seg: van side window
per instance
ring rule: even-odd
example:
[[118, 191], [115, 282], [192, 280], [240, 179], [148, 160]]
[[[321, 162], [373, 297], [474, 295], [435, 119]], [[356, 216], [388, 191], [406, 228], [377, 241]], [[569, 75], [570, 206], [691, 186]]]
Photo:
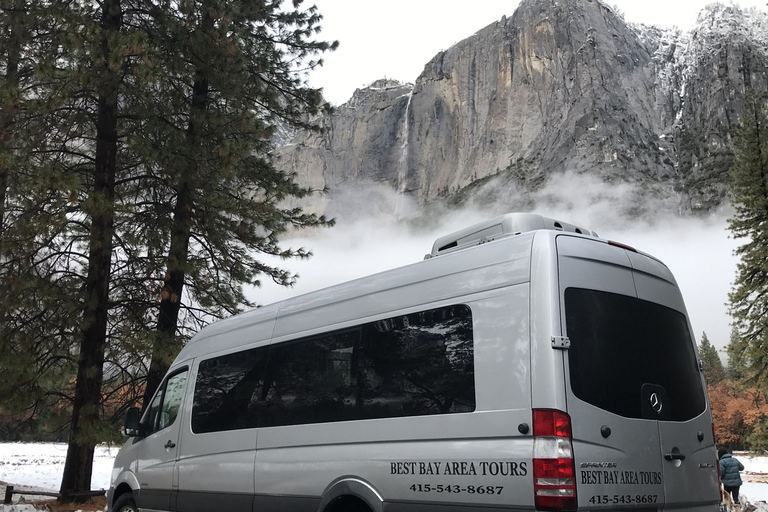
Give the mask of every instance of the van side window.
[[258, 400], [264, 392], [268, 347], [265, 346], [201, 361], [196, 380], [191, 422], [193, 432], [202, 433], [250, 428], [256, 425], [255, 411], [251, 405], [253, 400]]
[[161, 386], [156, 393], [145, 416], [146, 426], [144, 434], [148, 435], [163, 429], [173, 424], [177, 416], [182, 402], [187, 375], [187, 369], [170, 376]]
[[394, 417], [470, 412], [475, 409], [473, 340], [471, 310], [467, 305], [456, 305], [386, 319], [352, 328], [245, 351], [202, 361], [198, 372], [192, 414], [192, 430], [197, 433], [247, 428]]

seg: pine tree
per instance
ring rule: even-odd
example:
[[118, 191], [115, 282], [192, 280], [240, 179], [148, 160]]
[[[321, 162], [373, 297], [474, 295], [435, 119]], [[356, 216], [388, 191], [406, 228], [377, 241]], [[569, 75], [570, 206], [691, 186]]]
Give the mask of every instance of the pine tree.
[[[333, 48], [334, 44], [313, 41], [321, 18], [315, 10], [282, 10], [280, 1], [180, 1], [109, 0], [101, 2], [52, 0], [42, 3], [6, 0], [12, 7], [23, 6], [27, 40], [15, 54], [11, 27], [17, 18], [0, 11], [0, 43], [5, 74], [0, 85], [0, 174], [3, 200], [0, 248], [0, 309], [3, 346], [19, 365], [3, 359], [0, 394], [23, 381], [29, 389], [13, 404], [3, 396], [2, 407], [22, 408], [47, 398], [71, 407], [70, 444], [61, 489], [64, 500], [89, 489], [94, 444], [115, 434], [104, 420], [137, 401], [136, 391], [150, 357], [159, 376], [185, 336], [212, 318], [229, 315], [248, 305], [241, 287], [265, 276], [286, 285], [296, 278], [288, 271], [258, 262], [258, 253], [287, 257], [309, 257], [306, 249], [281, 249], [277, 239], [288, 229], [331, 225], [326, 218], [283, 206], [286, 199], [311, 193], [272, 165], [270, 139], [279, 123], [307, 126], [307, 117], [323, 105], [320, 91], [305, 86], [299, 66], [315, 67], [312, 57]], [[21, 56], [17, 83], [9, 63], [16, 54]]]
[[296, 277], [282, 269], [264, 264], [256, 258], [261, 253], [287, 258], [306, 258], [311, 254], [304, 249], [282, 249], [277, 241], [286, 230], [331, 225], [326, 218], [283, 206], [285, 199], [310, 195], [311, 190], [298, 186], [292, 176], [276, 169], [270, 158], [271, 138], [281, 123], [308, 127], [307, 114], [316, 114], [323, 105], [320, 91], [307, 86], [296, 65], [316, 66], [321, 63], [310, 58], [334, 48], [336, 44], [312, 40], [321, 17], [314, 8], [285, 10], [279, 1], [259, 2], [248, 1], [190, 0], [157, 12], [154, 40], [163, 50], [158, 54], [156, 81], [158, 99], [151, 110], [157, 114], [137, 136], [143, 138], [139, 145], [152, 152], [154, 182], [167, 184], [157, 192], [174, 208], [167, 214], [169, 239], [141, 241], [155, 253], [166, 255], [157, 326], [144, 401], [146, 405], [183, 341], [180, 330], [185, 321], [179, 317], [185, 295], [188, 307], [194, 304], [215, 318], [235, 313], [242, 307], [251, 305], [244, 297], [242, 285], [267, 277], [283, 285], [291, 285]]
[[734, 325], [732, 327], [729, 345], [725, 348], [728, 356], [728, 363], [726, 372], [727, 378], [738, 381], [744, 379], [747, 375], [747, 365], [745, 361], [745, 354], [746, 345], [740, 337], [738, 331]]
[[764, 453], [768, 448], [768, 420], [764, 418], [754, 425], [752, 432], [746, 436], [745, 441], [746, 448], [755, 453]]
[[[58, 238], [66, 212], [66, 202], [59, 193], [51, 192], [55, 188], [65, 191], [69, 188], [52, 173], [44, 142], [46, 133], [44, 92], [37, 78], [36, 70], [42, 61], [41, 55], [54, 55], [58, 33], [47, 5], [25, 0], [0, 1], [0, 169], [0, 353], [0, 406], [10, 418], [23, 418], [25, 425], [16, 425], [15, 436], [37, 432], [36, 422], [50, 410], [61, 405], [61, 398], [72, 375], [71, 342], [78, 318], [71, 298], [77, 295], [78, 284], [59, 264], [63, 249]], [[45, 424], [46, 429], [61, 426]]]
[[703, 331], [699, 348], [699, 355], [704, 367], [704, 373], [706, 382], [708, 386], [713, 386], [720, 382], [725, 376], [725, 371], [716, 348], [710, 342], [705, 332]]
[[[67, 31], [63, 46], [65, 54], [58, 81], [71, 86], [72, 97], [64, 97], [64, 104], [73, 115], [66, 127], [83, 126], [80, 154], [75, 154], [72, 163], [78, 164], [82, 156], [88, 159], [80, 206], [84, 222], [82, 232], [74, 232], [74, 239], [88, 256], [82, 267], [85, 274], [80, 328], [78, 336], [78, 363], [72, 407], [71, 431], [60, 491], [61, 499], [67, 501], [75, 494], [90, 490], [94, 447], [97, 442], [101, 428], [102, 387], [109, 318], [109, 294], [112, 263], [116, 205], [115, 188], [119, 173], [119, 154], [121, 150], [119, 119], [122, 113], [119, 103], [120, 96], [126, 94], [127, 62], [131, 53], [130, 34], [126, 29], [122, 0], [104, 0], [97, 5], [85, 3], [62, 5], [63, 22]], [[63, 141], [59, 150], [74, 146], [71, 141]], [[63, 108], [60, 115], [67, 115]]]
[[768, 123], [763, 102], [758, 99], [754, 93], [749, 93], [741, 119], [741, 125], [736, 150], [736, 158], [730, 170], [731, 183], [730, 190], [734, 214], [729, 220], [729, 228], [735, 238], [747, 240], [734, 251], [740, 258], [737, 268], [737, 276], [729, 296], [730, 302], [729, 311], [734, 321], [734, 326], [738, 334], [740, 355], [748, 365], [750, 378], [759, 386], [764, 387], [768, 384]]

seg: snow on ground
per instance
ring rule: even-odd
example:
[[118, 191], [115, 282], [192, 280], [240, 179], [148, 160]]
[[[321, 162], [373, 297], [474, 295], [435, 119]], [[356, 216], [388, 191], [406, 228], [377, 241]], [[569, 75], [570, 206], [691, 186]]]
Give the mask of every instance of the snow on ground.
[[[60, 486], [68, 446], [64, 443], [0, 443], [0, 481], [20, 487], [29, 487], [57, 491]], [[91, 489], [96, 490], [105, 490], [109, 488], [112, 466], [119, 447], [98, 446], [95, 450]]]
[[[62, 443], [0, 443], [0, 481], [22, 489], [44, 490], [55, 492], [59, 489], [67, 451], [67, 445]], [[745, 481], [741, 488], [741, 494], [748, 502], [757, 506], [757, 512], [768, 512], [768, 456], [751, 456], [741, 452], [733, 455], [744, 464], [745, 469], [741, 476]], [[100, 446], [96, 448], [91, 488], [95, 490], [108, 489], [110, 483], [112, 464], [119, 447]], [[0, 505], [0, 512], [35, 512], [30, 505]], [[5, 485], [0, 483], [0, 501], [4, 495]], [[15, 495], [14, 502], [18, 499]]]

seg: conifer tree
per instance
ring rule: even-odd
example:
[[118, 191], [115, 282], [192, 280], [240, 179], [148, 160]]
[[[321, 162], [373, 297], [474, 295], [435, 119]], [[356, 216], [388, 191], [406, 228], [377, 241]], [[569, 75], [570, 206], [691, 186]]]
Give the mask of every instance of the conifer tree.
[[0, 353], [0, 407], [12, 418], [24, 418], [27, 425], [16, 425], [17, 435], [35, 432], [34, 422], [59, 400], [71, 376], [71, 340], [77, 317], [71, 298], [77, 295], [78, 283], [58, 265], [62, 251], [56, 240], [66, 213], [66, 204], [51, 188], [67, 189], [52, 173], [44, 142], [47, 129], [44, 120], [47, 106], [41, 97], [45, 96], [35, 73], [42, 60], [41, 55], [54, 55], [58, 33], [47, 5], [25, 0], [2, 0], [0, 4], [0, 153]]
[[708, 386], [713, 386], [720, 382], [725, 376], [725, 371], [716, 348], [710, 342], [705, 332], [703, 331], [699, 348], [699, 355], [704, 367], [704, 373], [706, 382]]
[[276, 169], [270, 158], [271, 138], [281, 123], [309, 128], [306, 116], [317, 113], [323, 105], [320, 91], [307, 86], [297, 66], [316, 67], [321, 61], [311, 59], [337, 44], [312, 40], [321, 18], [314, 7], [302, 11], [296, 1], [293, 10], [284, 10], [280, 1], [252, 1], [188, 0], [157, 12], [154, 41], [162, 48], [156, 64], [157, 98], [162, 100], [152, 108], [157, 115], [147, 123], [152, 128], [137, 134], [156, 162], [152, 172], [166, 187], [159, 192], [174, 209], [164, 216], [168, 221], [168, 240], [142, 240], [155, 254], [165, 254], [165, 266], [157, 326], [144, 401], [146, 405], [180, 346], [183, 322], [179, 317], [184, 295], [214, 318], [232, 314], [249, 305], [241, 286], [267, 277], [283, 285], [291, 285], [296, 277], [284, 270], [258, 261], [258, 254], [304, 258], [311, 254], [304, 249], [282, 249], [277, 239], [285, 230], [330, 225], [329, 219], [282, 206], [286, 198], [307, 196], [311, 191], [296, 184], [294, 177]]
[[726, 375], [728, 379], [737, 380], [745, 379], [747, 373], [747, 366], [744, 355], [746, 346], [740, 337], [738, 331], [735, 326], [732, 326], [729, 344], [726, 348], [726, 352], [728, 356], [728, 361]]
[[729, 296], [729, 309], [739, 342], [732, 349], [747, 366], [750, 380], [764, 389], [768, 383], [768, 122], [765, 111], [765, 103], [751, 92], [747, 98], [740, 122], [741, 126], [735, 154], [735, 160], [730, 170], [730, 193], [734, 212], [729, 221], [729, 228], [735, 238], [746, 241], [734, 251], [740, 260], [737, 266], [737, 276]]
[[[279, 123], [307, 126], [307, 117], [323, 105], [319, 91], [305, 85], [299, 66], [314, 67], [320, 63], [312, 58], [336, 45], [313, 41], [321, 18], [315, 10], [283, 10], [280, 1], [114, 0], [91, 2], [4, 0], [27, 8], [26, 17], [40, 25], [41, 43], [31, 34], [20, 55], [27, 59], [33, 84], [19, 82], [15, 99], [13, 67], [6, 66], [0, 101], [9, 106], [0, 117], [0, 130], [12, 123], [13, 144], [0, 137], [0, 166], [14, 174], [3, 189], [2, 238], [0, 242], [0, 310], [4, 342], [11, 339], [24, 373], [8, 373], [38, 384], [34, 391], [42, 397], [58, 384], [58, 399], [68, 400], [72, 409], [69, 448], [60, 492], [65, 500], [89, 488], [94, 444], [113, 435], [103, 418], [116, 411], [115, 400], [135, 401], [125, 390], [139, 379], [150, 356], [158, 380], [184, 336], [213, 318], [229, 315], [248, 305], [241, 287], [266, 276], [284, 285], [294, 282], [291, 272], [259, 262], [259, 253], [288, 258], [310, 256], [306, 249], [281, 249], [277, 238], [288, 229], [330, 225], [328, 219], [283, 206], [283, 200], [311, 193], [271, 165], [269, 141]], [[3, 65], [12, 57], [11, 30], [0, 33]], [[36, 373], [40, 368], [65, 381], [63, 385]], [[78, 374], [73, 389], [66, 388], [74, 366]], [[23, 117], [9, 107], [23, 105]]]
[[[88, 258], [83, 262], [84, 284], [78, 344], [78, 363], [73, 400], [70, 436], [60, 491], [61, 498], [66, 501], [74, 494], [90, 490], [94, 447], [98, 440], [101, 416], [103, 372], [107, 342], [110, 279], [111, 275], [116, 204], [115, 191], [119, 165], [118, 161], [121, 145], [118, 120], [121, 114], [119, 96], [126, 94], [125, 79], [130, 76], [126, 71], [128, 57], [132, 52], [129, 33], [125, 30], [122, 0], [103, 0], [98, 4], [81, 3], [62, 6], [63, 22], [67, 31], [64, 41], [64, 63], [57, 81], [74, 87], [71, 97], [65, 97], [62, 116], [71, 111], [74, 115], [67, 127], [82, 126], [82, 150], [72, 158], [74, 164], [85, 165], [87, 174], [82, 189], [81, 213], [84, 221], [82, 232], [72, 234]], [[72, 146], [69, 141], [63, 141], [59, 151]], [[84, 157], [88, 163], [77, 161]]]

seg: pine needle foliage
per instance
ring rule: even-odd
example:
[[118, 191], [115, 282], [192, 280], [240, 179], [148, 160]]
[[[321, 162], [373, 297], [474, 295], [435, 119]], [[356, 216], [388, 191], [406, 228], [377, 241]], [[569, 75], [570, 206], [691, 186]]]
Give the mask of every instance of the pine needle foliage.
[[298, 185], [294, 176], [277, 169], [271, 160], [272, 137], [280, 126], [289, 125], [310, 128], [308, 118], [325, 106], [319, 90], [307, 87], [302, 72], [321, 64], [315, 57], [335, 47], [335, 43], [312, 41], [321, 18], [314, 7], [301, 11], [299, 1], [286, 11], [279, 1], [253, 1], [189, 0], [180, 2], [164, 2], [150, 13], [151, 44], [160, 50], [153, 56], [152, 97], [137, 97], [137, 110], [151, 112], [131, 138], [132, 145], [141, 151], [143, 176], [133, 183], [140, 198], [149, 189], [160, 202], [146, 201], [143, 206], [157, 211], [153, 232], [131, 229], [134, 243], [163, 260], [153, 268], [163, 269], [160, 304], [144, 403], [148, 401], [185, 338], [185, 327], [232, 314], [252, 305], [245, 297], [242, 284], [259, 284], [264, 277], [287, 287], [295, 282], [295, 276], [282, 268], [266, 264], [258, 258], [265, 254], [284, 259], [310, 257], [309, 250], [280, 247], [278, 238], [289, 230], [333, 225], [330, 219], [285, 206], [288, 199], [305, 197], [313, 191]]
[[[307, 86], [306, 72], [322, 63], [320, 56], [337, 44], [316, 40], [321, 17], [314, 7], [301, 9], [301, 1], [247, 0], [0, 0], [0, 337], [6, 358], [0, 360], [0, 416], [33, 417], [43, 408], [71, 412], [70, 445], [61, 491], [64, 496], [89, 488], [93, 445], [116, 435], [112, 421], [127, 406], [139, 402], [147, 373], [160, 376], [186, 338], [205, 323], [252, 306], [242, 288], [267, 279], [289, 286], [297, 279], [290, 271], [261, 261], [264, 254], [284, 259], [310, 257], [308, 249], [281, 247], [280, 238], [289, 230], [333, 225], [331, 220], [286, 205], [313, 192], [273, 165], [270, 153], [275, 132], [284, 125], [311, 128], [309, 118], [326, 107], [319, 90]], [[18, 392], [8, 401], [15, 382]]]
[[55, 430], [62, 426], [57, 420], [53, 425], [43, 419], [61, 414], [61, 403], [73, 374], [72, 346], [77, 327], [77, 300], [80, 282], [63, 264], [69, 251], [66, 241], [58, 237], [66, 223], [68, 208], [67, 194], [73, 183], [56, 171], [45, 144], [47, 103], [43, 100], [45, 87], [39, 76], [40, 55], [54, 55], [58, 37], [58, 28], [47, 3], [22, 0], [2, 0], [0, 4], [0, 355], [0, 412], [10, 421], [19, 420], [15, 428], [6, 430], [16, 436], [26, 437], [39, 434], [41, 429]]
[[730, 170], [730, 193], [734, 212], [729, 221], [729, 228], [734, 238], [746, 240], [734, 252], [740, 259], [737, 268], [737, 275], [729, 296], [729, 312], [732, 317], [735, 331], [728, 354], [746, 364], [747, 377], [756, 385], [764, 389], [768, 388], [768, 120], [765, 109], [765, 100], [749, 93], [741, 119], [741, 126], [735, 154], [735, 160]]
[[711, 386], [715, 385], [725, 378], [725, 370], [719, 356], [716, 348], [709, 340], [705, 332], [702, 335], [699, 347], [699, 355], [704, 367], [704, 374], [707, 386]]

